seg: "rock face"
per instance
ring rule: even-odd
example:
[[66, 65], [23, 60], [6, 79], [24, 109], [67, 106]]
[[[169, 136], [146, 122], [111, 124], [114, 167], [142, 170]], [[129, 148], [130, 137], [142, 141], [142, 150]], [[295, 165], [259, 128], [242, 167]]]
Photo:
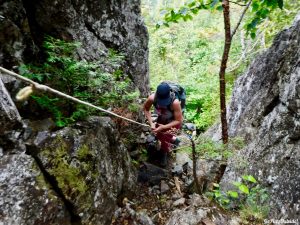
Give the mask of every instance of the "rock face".
[[5, 86], [4, 87], [4, 82], [2, 82], [3, 77], [0, 73], [0, 156], [4, 154], [3, 152], [10, 150], [16, 151], [20, 150], [24, 152], [25, 146], [19, 138], [21, 134], [21, 130], [23, 125], [18, 111], [12, 99]]
[[15, 106], [15, 105], [10, 96], [2, 81], [1, 77], [1, 73], [0, 75], [0, 135], [3, 135], [5, 132], [10, 130], [21, 123], [21, 118], [18, 111]]
[[[18, 138], [26, 141], [26, 152], [19, 149], [13, 151], [16, 147], [12, 149], [10, 145], [0, 145], [0, 164], [1, 168], [0, 181], [0, 221], [4, 224], [64, 224], [97, 224], [101, 225], [110, 224], [113, 213], [117, 206], [117, 201], [121, 200], [127, 194], [133, 191], [136, 178], [134, 174], [128, 152], [120, 142], [110, 119], [108, 118], [91, 117], [88, 121], [79, 123], [73, 126], [54, 132], [47, 131], [43, 123], [41, 127], [29, 127], [30, 124], [24, 123], [24, 128]], [[34, 126], [40, 126], [36, 122]]]
[[[236, 81], [230, 106], [228, 115], [230, 136], [240, 136], [245, 138], [246, 144], [243, 150], [228, 166], [223, 179], [223, 183], [227, 183], [231, 181], [236, 180], [243, 174], [250, 174], [256, 176], [261, 183], [268, 188], [271, 199], [270, 205], [271, 207], [270, 217], [274, 219], [286, 218], [293, 219], [300, 218], [300, 106], [300, 18], [299, 16], [290, 28], [283, 31], [277, 35], [271, 48], [264, 52], [252, 63], [247, 72]], [[241, 161], [247, 162], [247, 166], [241, 166]]]
[[[71, 224], [70, 215], [61, 199], [57, 197], [56, 193], [51, 189], [47, 187], [42, 175], [34, 159], [24, 153], [18, 154], [9, 154], [1, 155], [0, 160], [1, 169], [0, 180], [0, 212], [1, 214], [0, 223], [9, 225], [20, 224], [60, 224], [67, 225]], [[39, 182], [43, 183], [44, 187], [41, 188]]]
[[96, 1], [68, 1], [60, 0], [56, 1], [46, 0], [38, 1], [22, 0], [9, 0], [0, 3], [0, 65], [10, 69], [23, 61], [28, 62], [32, 57], [38, 53], [41, 47], [45, 36], [48, 35], [61, 39], [71, 41], [78, 41], [82, 43], [82, 47], [78, 52], [78, 56], [83, 59], [92, 60], [98, 60], [102, 56], [107, 54], [109, 48], [116, 50], [125, 55], [126, 63], [123, 67], [125, 72], [129, 74], [140, 91], [143, 96], [147, 95], [149, 91], [148, 60], [148, 34], [140, 15], [140, 0], [128, 1], [110, 1], [106, 0]]

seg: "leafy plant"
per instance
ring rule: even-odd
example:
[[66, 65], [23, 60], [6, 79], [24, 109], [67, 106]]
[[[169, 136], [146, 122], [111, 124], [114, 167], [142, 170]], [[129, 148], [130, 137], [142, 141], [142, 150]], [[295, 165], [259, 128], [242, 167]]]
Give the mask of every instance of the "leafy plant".
[[226, 159], [230, 158], [233, 154], [239, 150], [244, 146], [243, 141], [239, 138], [231, 138], [227, 144], [219, 143], [221, 142], [216, 142], [202, 135], [200, 135], [195, 141], [196, 147], [196, 151], [199, 156], [204, 158], [207, 159]]
[[[77, 59], [76, 54], [77, 48], [80, 48], [80, 43], [72, 42], [68, 42], [51, 37], [47, 37], [43, 46], [44, 46], [47, 57], [44, 63], [23, 65], [20, 68], [20, 73], [24, 76], [42, 83], [67, 94], [102, 107], [111, 107], [111, 108], [134, 104], [140, 92], [134, 90], [132, 82], [123, 71], [121, 66], [126, 58], [113, 49], [109, 49], [107, 56], [97, 62], [89, 62]], [[57, 126], [62, 127], [96, 113], [95, 109], [91, 109], [64, 99], [59, 99], [51, 95], [39, 94], [32, 97], [42, 109], [48, 111], [53, 117]], [[134, 107], [129, 108], [134, 110]]]
[[233, 186], [235, 186], [235, 190], [222, 191], [219, 184], [213, 184], [213, 190], [206, 193], [209, 198], [215, 200], [222, 208], [230, 210], [239, 211], [245, 221], [245, 222], [250, 221], [262, 222], [263, 219], [268, 215], [269, 209], [267, 203], [269, 196], [266, 189], [261, 187], [258, 183], [256, 179], [251, 175], [242, 175], [242, 182], [238, 181], [233, 182]]

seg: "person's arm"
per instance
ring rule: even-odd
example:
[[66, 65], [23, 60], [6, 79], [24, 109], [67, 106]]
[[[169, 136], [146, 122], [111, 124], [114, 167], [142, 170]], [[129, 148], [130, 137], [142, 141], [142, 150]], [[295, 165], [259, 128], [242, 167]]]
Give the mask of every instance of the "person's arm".
[[155, 123], [153, 123], [150, 110], [152, 105], [153, 105], [154, 99], [154, 94], [153, 94], [149, 96], [144, 104], [143, 110], [144, 108], [144, 113], [148, 121], [151, 128], [152, 129], [156, 128], [155, 127]]
[[160, 124], [158, 125], [160, 126], [155, 129], [154, 128], [154, 132], [157, 132], [165, 130], [173, 127], [179, 125], [181, 125], [183, 121], [183, 117], [181, 108], [180, 101], [176, 99], [176, 101], [175, 99], [172, 106], [173, 108], [174, 116], [174, 120], [169, 123], [164, 125]]

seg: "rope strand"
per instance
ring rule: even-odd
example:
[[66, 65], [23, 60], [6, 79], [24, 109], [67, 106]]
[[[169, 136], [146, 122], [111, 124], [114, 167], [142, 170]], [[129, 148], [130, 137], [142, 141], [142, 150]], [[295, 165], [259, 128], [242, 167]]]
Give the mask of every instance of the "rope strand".
[[32, 85], [35, 89], [40, 90], [45, 92], [49, 92], [59, 96], [70, 100], [96, 109], [106, 113], [125, 120], [129, 122], [137, 124], [141, 126], [147, 127], [151, 127], [149, 125], [141, 123], [119, 115], [110, 111], [104, 109], [100, 107], [94, 105], [90, 103], [83, 101], [71, 96], [58, 91], [49, 87], [48, 86], [39, 84], [29, 79], [18, 74], [8, 70], [2, 67], [0, 67], [0, 71], [1, 71], [6, 74], [14, 77], [17, 79], [21, 80]]

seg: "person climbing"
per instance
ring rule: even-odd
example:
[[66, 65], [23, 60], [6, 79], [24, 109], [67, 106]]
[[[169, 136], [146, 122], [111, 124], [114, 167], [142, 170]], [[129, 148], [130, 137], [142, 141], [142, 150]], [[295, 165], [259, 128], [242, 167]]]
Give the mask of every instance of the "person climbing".
[[[180, 140], [176, 138], [175, 133], [181, 128], [183, 121], [183, 113], [182, 109], [185, 104], [185, 93], [183, 88], [176, 84], [172, 83], [163, 82], [158, 85], [155, 93], [150, 95], [147, 99], [144, 104], [144, 113], [148, 121], [152, 131], [156, 137], [160, 142], [160, 154], [161, 152], [160, 164], [165, 167], [167, 164], [167, 157], [173, 145], [177, 145]], [[153, 105], [158, 116], [156, 122], [152, 121], [150, 109]], [[179, 88], [182, 93], [179, 93], [176, 89], [177, 85]]]

